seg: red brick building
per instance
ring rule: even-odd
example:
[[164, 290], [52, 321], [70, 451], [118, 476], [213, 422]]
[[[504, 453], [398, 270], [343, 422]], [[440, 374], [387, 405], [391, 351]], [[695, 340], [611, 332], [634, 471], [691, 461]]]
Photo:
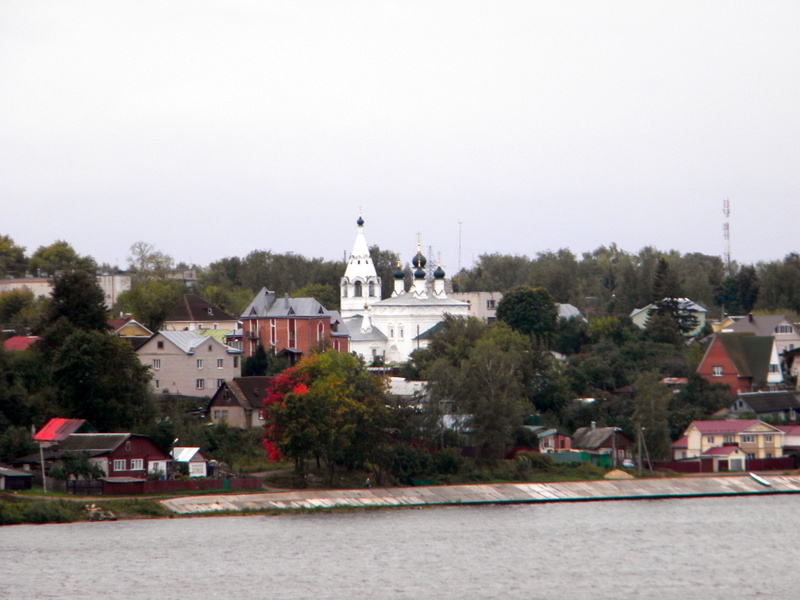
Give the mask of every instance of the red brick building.
[[331, 348], [344, 352], [349, 352], [349, 337], [338, 312], [325, 309], [321, 304], [312, 298], [291, 298], [287, 295], [279, 300], [274, 293], [263, 287], [241, 316], [243, 326], [244, 352], [246, 357], [252, 356], [260, 343], [268, 352], [272, 351], [277, 354], [287, 354], [293, 362], [319, 347]]
[[718, 333], [713, 337], [699, 366], [697, 372], [711, 383], [722, 383], [728, 387], [732, 397], [745, 393], [774, 389], [783, 382], [783, 377], [772, 337], [730, 333]]

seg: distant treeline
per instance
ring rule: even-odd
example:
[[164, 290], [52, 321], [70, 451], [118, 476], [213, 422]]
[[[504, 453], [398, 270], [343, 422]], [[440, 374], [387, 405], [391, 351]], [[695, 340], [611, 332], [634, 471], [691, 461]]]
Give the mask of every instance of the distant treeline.
[[[653, 301], [654, 281], [659, 260], [667, 261], [672, 280], [667, 287], [677, 296], [688, 297], [706, 307], [711, 317], [755, 311], [781, 311], [800, 314], [800, 255], [793, 252], [782, 259], [750, 265], [732, 264], [729, 274], [720, 257], [696, 253], [682, 253], [646, 247], [635, 253], [627, 252], [612, 244], [578, 256], [567, 249], [537, 253], [534, 257], [494, 253], [480, 255], [474, 265], [452, 276], [454, 291], [506, 291], [520, 284], [546, 288], [557, 302], [573, 304], [588, 314], [624, 315]], [[243, 310], [261, 287], [296, 296], [307, 292], [329, 308], [338, 310], [339, 282], [345, 270], [345, 262], [305, 257], [298, 254], [256, 250], [243, 257], [227, 257], [203, 266], [178, 263], [149, 244], [138, 242], [132, 246], [126, 272], [132, 273], [136, 284], [164, 278], [168, 270], [194, 268], [197, 274], [196, 292], [233, 313]], [[74, 268], [121, 272], [120, 267], [98, 264], [89, 256], [80, 257], [64, 240], [38, 249], [30, 257], [7, 236], [0, 236], [0, 277], [20, 277]], [[384, 297], [391, 295], [399, 254], [373, 245], [370, 249], [382, 284]], [[410, 280], [410, 267], [406, 264], [403, 271]], [[125, 310], [124, 304], [114, 308]]]

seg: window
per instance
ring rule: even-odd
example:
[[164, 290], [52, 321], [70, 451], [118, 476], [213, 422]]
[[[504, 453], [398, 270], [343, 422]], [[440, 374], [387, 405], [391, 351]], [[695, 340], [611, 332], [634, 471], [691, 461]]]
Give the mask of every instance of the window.
[[773, 435], [769, 434], [767, 435], [765, 435], [765, 442], [768, 443], [772, 443], [773, 441]]
[[776, 373], [780, 372], [780, 366], [777, 364], [773, 364], [775, 363], [769, 365], [769, 372], [772, 373]]
[[265, 420], [266, 418], [266, 411], [264, 410], [260, 410], [259, 413], [259, 420]]
[[213, 351], [212, 345], [210, 343], [208, 346], [208, 350], [209, 352]]
[[713, 444], [715, 439], [714, 436], [707, 436], [707, 443], [709, 443]]
[[496, 304], [494, 299], [488, 299], [486, 305], [488, 306], [486, 306], [488, 310], [493, 310], [496, 308]]
[[725, 443], [730, 444], [734, 443], [734, 439], [733, 436], [725, 436], [724, 441]]
[[144, 468], [144, 460], [140, 458], [138, 459], [131, 459], [131, 463], [130, 470], [143, 470]]
[[203, 379], [197, 379], [196, 382], [196, 389], [199, 390], [203, 390], [205, 387], [205, 380]]
[[783, 324], [776, 327], [776, 333], [783, 334], [787, 334], [792, 333], [792, 325]]
[[224, 379], [217, 379], [217, 386], [218, 388], [223, 386], [225, 381]]
[[218, 358], [217, 361], [217, 367], [218, 369], [222, 369], [224, 366], [224, 359], [220, 358]]
[[296, 348], [296, 322], [294, 319], [290, 319], [288, 323], [288, 347], [292, 348]]
[[755, 454], [751, 453], [747, 453], [746, 456], [748, 460], [751, 460], [755, 459]]
[[354, 285], [354, 297], [361, 297], [362, 295], [362, 284], [360, 281], [356, 281]]
[[197, 369], [203, 369], [203, 359], [197, 359], [196, 363], [197, 365]]
[[126, 460], [124, 459], [115, 459], [113, 462], [113, 470], [116, 471], [122, 471], [126, 470]]
[[320, 321], [317, 326], [317, 336], [318, 342], [323, 342], [324, 340], [324, 324]]
[[233, 366], [234, 368], [238, 368], [239, 357], [238, 356], [234, 356], [233, 359]]
[[375, 296], [374, 289], [374, 283], [370, 282], [368, 286], [368, 294], [370, 297], [374, 297]]
[[723, 375], [723, 367], [718, 365], [716, 365], [712, 367], [712, 376], [717, 377], [722, 377]]
[[394, 329], [395, 328], [391, 327], [389, 329], [389, 336], [387, 336], [391, 339], [394, 339]]
[[153, 359], [153, 366], [154, 370], [160, 370], [161, 368], [161, 360], [159, 359]]
[[269, 324], [269, 342], [274, 346], [278, 346], [278, 325], [275, 319], [270, 319]]
[[404, 338], [404, 329], [401, 325], [398, 330], [399, 332], [398, 339], [403, 340]]
[[221, 418], [222, 420], [226, 420], [228, 417], [228, 411], [226, 410], [222, 410], [221, 413]]
[[157, 344], [157, 348], [159, 349], [163, 349], [164, 347], [164, 342], [162, 341], [158, 341]]
[[216, 420], [220, 418], [220, 410], [214, 410], [213, 417]]
[[754, 443], [755, 441], [755, 436], [751, 435], [743, 435], [742, 438], [742, 443]]

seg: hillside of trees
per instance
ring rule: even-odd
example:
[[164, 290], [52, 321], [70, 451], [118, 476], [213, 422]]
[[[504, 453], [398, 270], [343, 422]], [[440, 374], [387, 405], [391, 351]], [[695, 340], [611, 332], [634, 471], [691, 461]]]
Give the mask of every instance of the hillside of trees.
[[[670, 306], [660, 306], [648, 329], [640, 330], [628, 318], [631, 310], [668, 297], [688, 297], [708, 308], [709, 318], [751, 312], [780, 312], [796, 319], [800, 309], [800, 255], [792, 253], [780, 260], [749, 265], [734, 265], [729, 275], [719, 257], [645, 248], [634, 254], [611, 245], [577, 257], [568, 250], [539, 253], [532, 257], [486, 254], [452, 278], [454, 291], [499, 291], [505, 294], [495, 326], [470, 320], [448, 319], [427, 350], [417, 352], [405, 369], [406, 376], [432, 381], [434, 397], [451, 399], [479, 419], [475, 437], [488, 455], [497, 455], [503, 445], [521, 441], [519, 425], [526, 416], [539, 415], [545, 423], [569, 432], [592, 421], [618, 426], [630, 434], [646, 426], [649, 447], [656, 456], [667, 455], [670, 443], [692, 419], [705, 417], [728, 403], [726, 392], [693, 375], [704, 348], [686, 338], [686, 325]], [[96, 272], [122, 272], [117, 266], [99, 265], [91, 257], [79, 256], [69, 244], [60, 240], [29, 255], [7, 236], [0, 236], [0, 278], [54, 274], [54, 298], [36, 298], [26, 290], [0, 293], [0, 322], [5, 330], [26, 331], [42, 336], [44, 341], [19, 354], [0, 351], [0, 460], [24, 449], [27, 431], [54, 416], [89, 416], [95, 426], [110, 431], [135, 428], [165, 440], [202, 434], [178, 431], [182, 418], [174, 413], [167, 422], [158, 416], [147, 388], [148, 375], [129, 348], [105, 334], [106, 313], [93, 276]], [[112, 313], [125, 312], [155, 330], [188, 284], [167, 277], [172, 270], [194, 268], [198, 276], [191, 291], [238, 315], [261, 287], [298, 296], [313, 296], [330, 309], [338, 309], [338, 286], [345, 267], [343, 262], [256, 250], [244, 257], [225, 257], [206, 266], [180, 264], [148, 243], [134, 243], [125, 271], [132, 276], [132, 290], [121, 295]], [[398, 254], [375, 246], [370, 249], [388, 297]], [[552, 308], [552, 301], [576, 305], [589, 320], [558, 321]], [[689, 377], [689, 384], [679, 395], [670, 393], [657, 382], [665, 376]], [[432, 432], [426, 443], [442, 443], [443, 432]], [[551, 350], [562, 354], [566, 360], [554, 360]], [[593, 398], [591, 402], [575, 402], [575, 398]]]

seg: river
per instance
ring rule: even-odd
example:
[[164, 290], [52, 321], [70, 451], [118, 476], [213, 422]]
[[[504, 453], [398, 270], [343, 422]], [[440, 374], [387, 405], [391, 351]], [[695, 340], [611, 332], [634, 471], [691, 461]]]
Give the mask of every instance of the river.
[[800, 598], [797, 573], [798, 495], [781, 496], [483, 506], [200, 518], [0, 527], [0, 597], [12, 599], [187, 599], [198, 600], [407, 598], [411, 599], [514, 598], [536, 599], [655, 598], [700, 598], [710, 600], [767, 596], [775, 600]]

